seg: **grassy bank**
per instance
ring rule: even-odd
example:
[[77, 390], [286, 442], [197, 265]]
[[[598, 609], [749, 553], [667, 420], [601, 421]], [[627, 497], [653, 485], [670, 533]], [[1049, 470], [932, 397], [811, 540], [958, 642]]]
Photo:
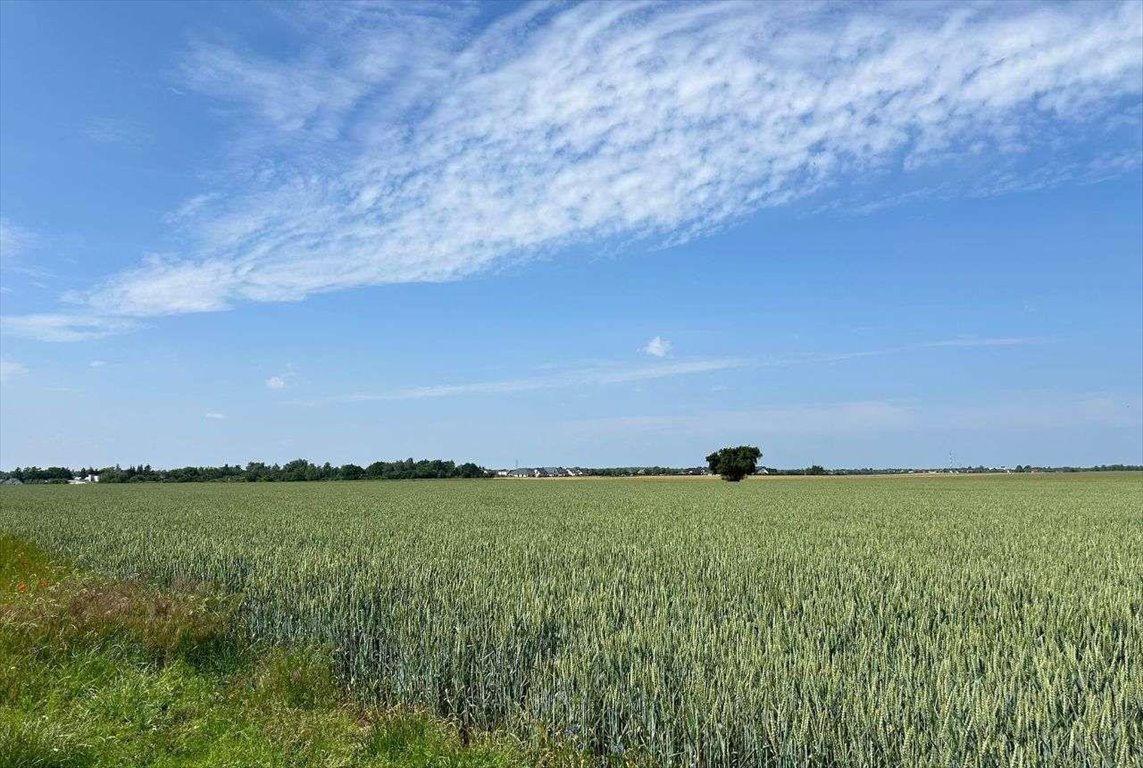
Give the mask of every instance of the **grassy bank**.
[[0, 536], [0, 765], [4, 768], [119, 768], [123, 766], [304, 767], [412, 766], [501, 768], [539, 764], [572, 765], [576, 757], [553, 750], [528, 752], [506, 737], [459, 733], [455, 726], [425, 714], [365, 708], [348, 701], [334, 681], [327, 658], [318, 653], [262, 648], [241, 643], [232, 632], [231, 601], [187, 587], [162, 590], [133, 581], [120, 581], [74, 572], [19, 539]]

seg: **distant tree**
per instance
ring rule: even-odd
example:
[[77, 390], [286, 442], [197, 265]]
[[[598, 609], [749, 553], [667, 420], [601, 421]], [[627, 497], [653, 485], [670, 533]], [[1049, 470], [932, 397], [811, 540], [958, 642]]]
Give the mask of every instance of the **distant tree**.
[[245, 475], [245, 480], [249, 482], [256, 482], [266, 480], [269, 473], [269, 469], [263, 462], [250, 462], [246, 464]]
[[815, 464], [806, 469], [805, 474], [810, 475], [826, 475], [827, 471], [820, 465]]
[[707, 456], [706, 460], [711, 472], [718, 474], [726, 481], [736, 482], [755, 471], [757, 462], [762, 456], [761, 450], [753, 446], [739, 446], [723, 448]]
[[338, 478], [344, 480], [358, 480], [365, 476], [365, 470], [360, 466], [352, 464], [347, 464], [340, 467], [338, 471]]
[[[309, 479], [305, 476], [312, 466], [306, 459], [297, 459], [289, 462], [282, 466], [280, 471], [281, 479], [287, 481], [303, 481]], [[316, 467], [313, 467], [314, 471], [316, 475]]]
[[69, 468], [61, 467], [48, 467], [42, 469], [36, 466], [30, 466], [22, 469], [18, 468], [11, 474], [24, 482], [47, 483], [65, 482], [75, 476]]

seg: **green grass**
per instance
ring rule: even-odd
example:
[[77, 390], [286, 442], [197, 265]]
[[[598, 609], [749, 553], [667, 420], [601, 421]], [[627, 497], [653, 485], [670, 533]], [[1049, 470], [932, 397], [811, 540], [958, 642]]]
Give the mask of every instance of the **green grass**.
[[455, 727], [423, 713], [370, 709], [348, 701], [333, 675], [328, 655], [310, 651], [261, 648], [241, 641], [232, 633], [230, 601], [187, 589], [175, 591], [78, 574], [51, 562], [41, 551], [9, 536], [0, 537], [0, 765], [4, 768], [175, 766], [387, 767], [500, 768], [533, 764], [543, 755], [528, 754], [509, 738], [480, 735], [466, 747]]
[[245, 637], [288, 647], [329, 647], [337, 681], [362, 701], [431, 712], [473, 734], [499, 729], [532, 746], [567, 742], [607, 761], [641, 755], [660, 765], [844, 765], [849, 766], [1134, 765], [1143, 750], [1143, 483], [1141, 474], [976, 477], [766, 478], [735, 485], [709, 480], [458, 481], [454, 482], [12, 488], [0, 490], [0, 527], [116, 578], [141, 577], [155, 584], [205, 583], [240, 598], [233, 611]]

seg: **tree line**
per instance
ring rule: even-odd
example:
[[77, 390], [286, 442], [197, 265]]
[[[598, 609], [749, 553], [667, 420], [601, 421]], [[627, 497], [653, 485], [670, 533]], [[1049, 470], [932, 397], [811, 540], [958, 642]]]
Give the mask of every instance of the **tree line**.
[[194, 466], [166, 469], [158, 469], [145, 465], [123, 467], [85, 468], [76, 471], [62, 467], [26, 467], [0, 473], [0, 479], [13, 478], [25, 483], [64, 483], [70, 480], [96, 475], [101, 483], [158, 482], [292, 482], [319, 481], [473, 478], [487, 477], [490, 473], [471, 461], [459, 464], [449, 460], [410, 458], [391, 462], [377, 461], [365, 467], [355, 464], [333, 465], [329, 462], [319, 465], [304, 459], [297, 459], [280, 465], [252, 461], [244, 465]]
[[[120, 483], [135, 482], [295, 482], [314, 481], [474, 478], [491, 477], [495, 474], [472, 462], [457, 464], [452, 461], [409, 458], [390, 462], [378, 461], [363, 467], [355, 464], [333, 465], [328, 462], [318, 465], [301, 458], [280, 465], [249, 461], [246, 465], [194, 466], [157, 470], [148, 465], [72, 469], [65, 467], [18, 467], [11, 471], [0, 471], [0, 481], [11, 478], [26, 483], [51, 484], [97, 475], [100, 482]], [[772, 475], [862, 475], [899, 474], [918, 471], [953, 472], [968, 474], [994, 472], [998, 470], [981, 466], [919, 470], [907, 468], [847, 468], [827, 469], [819, 465], [802, 468], [747, 467], [748, 457], [743, 463], [740, 477], [757, 472]], [[577, 473], [584, 476], [617, 477], [691, 475], [709, 472], [721, 474], [718, 469], [701, 467], [679, 468], [656, 466], [632, 467], [577, 468]], [[1011, 472], [1063, 472], [1140, 471], [1143, 465], [1109, 464], [1088, 467], [1016, 465]]]

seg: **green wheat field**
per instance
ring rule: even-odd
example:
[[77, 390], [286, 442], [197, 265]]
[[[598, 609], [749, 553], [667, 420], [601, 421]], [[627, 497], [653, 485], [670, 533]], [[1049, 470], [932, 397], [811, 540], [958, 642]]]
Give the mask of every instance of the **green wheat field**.
[[0, 489], [0, 528], [99, 573], [169, 584], [204, 583], [241, 596], [241, 630], [253, 639], [328, 649], [345, 686], [368, 703], [426, 708], [465, 727], [562, 738], [604, 761], [632, 758], [663, 766], [878, 765], [943, 766], [1138, 764], [1143, 746], [1143, 474], [756, 478], [737, 485], [706, 479], [485, 480], [336, 483], [40, 486]]

